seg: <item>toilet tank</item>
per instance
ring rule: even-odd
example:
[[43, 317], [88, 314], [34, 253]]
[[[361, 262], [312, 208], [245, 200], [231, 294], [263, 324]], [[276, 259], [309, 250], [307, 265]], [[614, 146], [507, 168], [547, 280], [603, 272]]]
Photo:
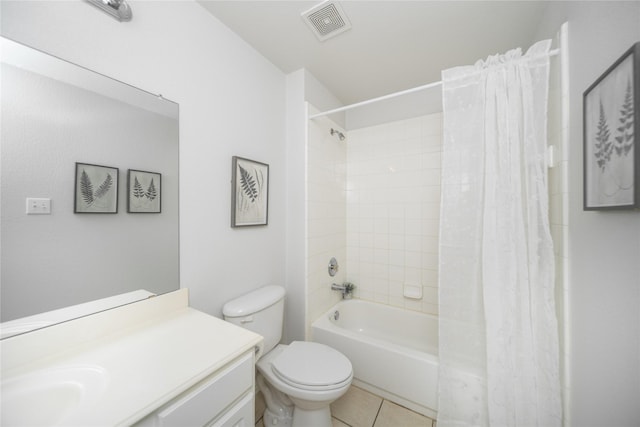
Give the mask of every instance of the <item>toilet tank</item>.
[[225, 320], [252, 331], [260, 335], [264, 338], [264, 353], [268, 352], [272, 349], [280, 342], [282, 335], [285, 291], [283, 287], [274, 285], [263, 287], [237, 298], [227, 302], [223, 307], [223, 315]]

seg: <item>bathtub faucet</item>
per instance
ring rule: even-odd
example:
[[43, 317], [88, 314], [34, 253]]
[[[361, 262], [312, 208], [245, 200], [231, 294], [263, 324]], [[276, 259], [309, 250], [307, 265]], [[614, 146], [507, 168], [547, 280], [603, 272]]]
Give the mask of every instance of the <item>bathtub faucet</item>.
[[352, 283], [346, 282], [340, 285], [334, 283], [330, 286], [332, 290], [337, 290], [342, 292], [342, 298], [345, 299], [351, 299], [353, 295], [353, 292], [355, 287]]

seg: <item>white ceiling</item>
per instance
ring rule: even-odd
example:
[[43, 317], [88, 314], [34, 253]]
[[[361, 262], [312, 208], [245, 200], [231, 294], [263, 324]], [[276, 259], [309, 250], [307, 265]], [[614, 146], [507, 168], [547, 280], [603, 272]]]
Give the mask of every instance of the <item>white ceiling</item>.
[[343, 1], [339, 2], [352, 25], [352, 29], [324, 42], [319, 42], [301, 18], [300, 14], [322, 1], [226, 1], [200, 0], [203, 6], [285, 73], [289, 73], [305, 67], [345, 104], [349, 104], [440, 80], [440, 71], [454, 66], [473, 64], [476, 60], [517, 47], [528, 48], [534, 41], [535, 33], [544, 10], [544, 1]]

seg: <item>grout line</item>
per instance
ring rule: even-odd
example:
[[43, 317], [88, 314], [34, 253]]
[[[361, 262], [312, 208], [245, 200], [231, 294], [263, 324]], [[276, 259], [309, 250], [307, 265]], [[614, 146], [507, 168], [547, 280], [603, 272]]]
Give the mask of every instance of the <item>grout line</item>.
[[382, 399], [379, 407], [375, 417], [373, 423], [371, 427], [374, 427], [376, 423], [377, 419], [379, 415], [383, 404], [384, 404], [385, 400], [386, 399]]
[[349, 427], [353, 427], [352, 425], [337, 417], [332, 414], [331, 417], [333, 419], [335, 419], [339, 421]]
[[349, 427], [353, 427], [352, 425], [343, 420], [336, 416], [331, 413], [331, 418], [339, 421]]

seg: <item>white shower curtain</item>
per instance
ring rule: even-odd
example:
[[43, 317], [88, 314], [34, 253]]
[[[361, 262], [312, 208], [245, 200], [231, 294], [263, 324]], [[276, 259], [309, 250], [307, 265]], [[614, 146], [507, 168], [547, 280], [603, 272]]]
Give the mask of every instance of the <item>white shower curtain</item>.
[[439, 282], [439, 392], [438, 427], [459, 426], [529, 426], [550, 427], [562, 425], [557, 324], [554, 299], [554, 256], [549, 224], [546, 154], [546, 139], [550, 41], [537, 42], [524, 56], [519, 48], [472, 65], [443, 71], [444, 140], [443, 147]]

